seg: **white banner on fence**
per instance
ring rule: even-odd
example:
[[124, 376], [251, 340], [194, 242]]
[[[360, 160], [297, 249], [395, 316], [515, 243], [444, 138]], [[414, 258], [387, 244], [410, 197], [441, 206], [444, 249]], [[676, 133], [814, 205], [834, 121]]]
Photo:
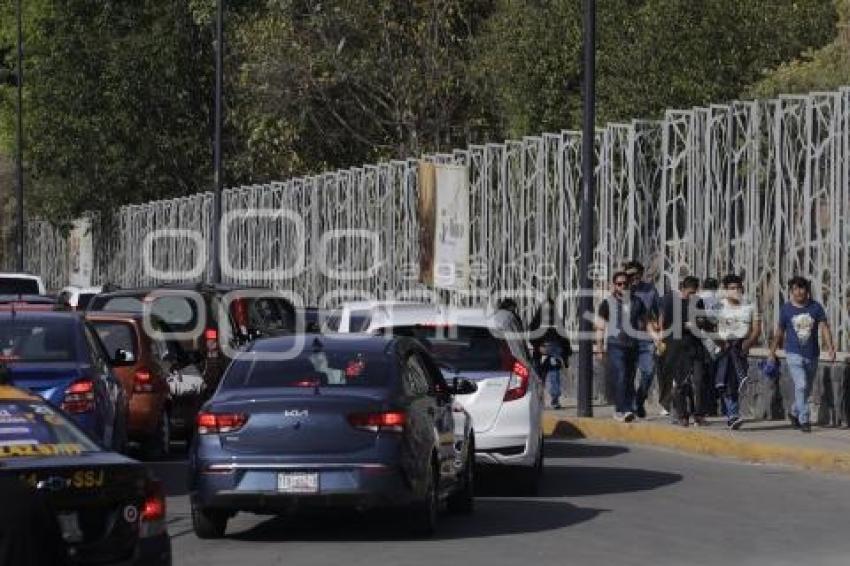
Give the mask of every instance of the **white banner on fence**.
[[469, 205], [469, 172], [467, 166], [436, 165], [436, 184], [434, 260], [434, 286], [450, 290], [464, 290], [469, 288], [470, 278], [469, 232], [470, 228]]
[[93, 244], [91, 228], [91, 221], [87, 218], [74, 221], [68, 240], [68, 260], [69, 281], [70, 285], [85, 287], [91, 286], [93, 269]]

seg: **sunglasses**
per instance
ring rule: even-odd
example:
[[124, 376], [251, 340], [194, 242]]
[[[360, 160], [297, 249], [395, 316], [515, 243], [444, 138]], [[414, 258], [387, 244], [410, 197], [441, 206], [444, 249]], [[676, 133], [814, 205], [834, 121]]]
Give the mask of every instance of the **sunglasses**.
[[621, 281], [623, 280], [614, 282], [614, 286], [619, 287], [624, 287], [629, 283], [626, 281]]

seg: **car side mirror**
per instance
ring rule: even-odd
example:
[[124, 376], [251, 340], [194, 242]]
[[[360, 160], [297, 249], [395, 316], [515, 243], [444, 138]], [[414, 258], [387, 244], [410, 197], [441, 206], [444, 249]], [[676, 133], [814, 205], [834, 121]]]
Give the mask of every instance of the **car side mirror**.
[[136, 361], [133, 353], [123, 349], [117, 349], [113, 357], [112, 361], [113, 365], [128, 365], [133, 363]]

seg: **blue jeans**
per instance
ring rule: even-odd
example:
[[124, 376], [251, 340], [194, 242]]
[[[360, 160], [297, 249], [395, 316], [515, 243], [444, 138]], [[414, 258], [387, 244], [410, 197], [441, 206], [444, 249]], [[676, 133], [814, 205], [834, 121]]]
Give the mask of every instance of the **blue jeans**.
[[609, 374], [614, 383], [616, 412], [621, 413], [632, 412], [634, 405], [635, 397], [634, 380], [639, 354], [638, 347], [625, 347], [614, 344], [608, 344], [607, 356]]
[[794, 384], [794, 389], [795, 399], [791, 410], [791, 414], [796, 417], [801, 424], [809, 423], [809, 407], [808, 402], [818, 365], [818, 359], [810, 359], [794, 353], [787, 353], [786, 359], [788, 366], [789, 372]]
[[731, 421], [739, 417], [739, 397], [737, 389], [732, 391], [725, 391], [723, 394], [723, 401], [725, 409], [725, 415], [728, 421]]
[[638, 352], [637, 365], [640, 374], [634, 407], [632, 409], [636, 411], [643, 408], [654, 378], [655, 368], [655, 361], [656, 347], [654, 342], [650, 341], [640, 341], [638, 344]]
[[547, 391], [551, 398], [551, 402], [553, 406], [560, 405], [561, 389], [561, 374], [560, 370], [549, 370], [545, 377]]

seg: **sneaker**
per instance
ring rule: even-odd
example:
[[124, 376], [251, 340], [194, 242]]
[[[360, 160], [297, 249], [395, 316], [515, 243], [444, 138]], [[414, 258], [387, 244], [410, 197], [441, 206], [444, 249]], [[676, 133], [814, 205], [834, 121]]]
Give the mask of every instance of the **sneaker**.
[[728, 428], [732, 430], [737, 430], [741, 428], [744, 423], [744, 420], [740, 417], [736, 417], [734, 418], [729, 420], [728, 424]]
[[708, 421], [703, 417], [699, 416], [701, 417], [694, 417], [694, 426], [697, 427], [705, 427], [709, 425]]
[[660, 416], [662, 417], [666, 417], [670, 415], [670, 411], [664, 408], [662, 408], [659, 413]]
[[563, 408], [559, 403], [555, 403], [550, 407], [554, 410], [560, 410]]
[[625, 413], [615, 412], [613, 416], [613, 419], [618, 422], [625, 422]]
[[686, 428], [689, 427], [689, 418], [685, 417], [678, 419], [678, 424], [681, 426]]
[[799, 429], [801, 428], [801, 424], [798, 419], [797, 416], [793, 415], [789, 415], [789, 420], [791, 424], [794, 429]]
[[645, 419], [647, 417], [647, 413], [644, 407], [638, 407], [635, 413], [636, 416], [641, 419]]
[[624, 416], [624, 422], [629, 423], [634, 421], [635, 417], [634, 413], [630, 412], [626, 412]]
[[800, 423], [799, 429], [804, 433], [811, 433], [812, 429], [811, 428], [811, 424], [809, 423]]

